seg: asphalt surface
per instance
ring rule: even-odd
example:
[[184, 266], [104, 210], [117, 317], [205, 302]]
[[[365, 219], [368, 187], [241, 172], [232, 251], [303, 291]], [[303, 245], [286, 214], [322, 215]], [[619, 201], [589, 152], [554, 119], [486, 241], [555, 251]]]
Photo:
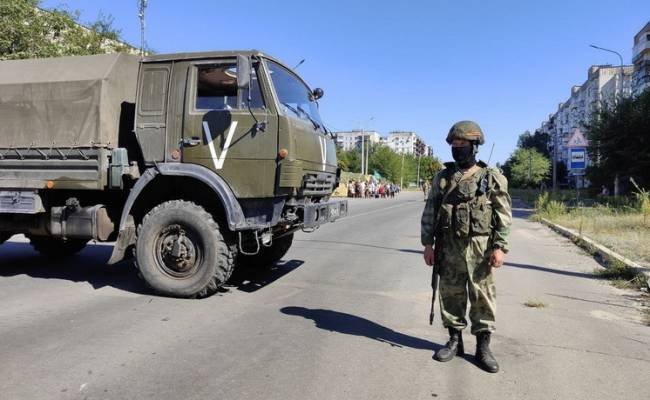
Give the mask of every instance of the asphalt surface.
[[[54, 261], [39, 256], [17, 237], [0, 248], [0, 399], [512, 399], [614, 399], [647, 397], [650, 372], [650, 328], [642, 324], [634, 292], [618, 290], [590, 275], [597, 263], [589, 256], [543, 226], [526, 220], [523, 211], [516, 211], [507, 265], [497, 271], [498, 319], [492, 346], [502, 368], [498, 374], [486, 374], [473, 363], [474, 337], [466, 335], [467, 356], [442, 364], [431, 359], [432, 352], [447, 341], [437, 309], [433, 328], [428, 325], [430, 270], [423, 264], [419, 239], [419, 219], [423, 206], [422, 193], [404, 193], [394, 200], [352, 200], [350, 216], [310, 234], [299, 233], [290, 252], [274, 271], [236, 276], [226, 292], [201, 300], [178, 300], [151, 295], [130, 263], [104, 266], [112, 248], [93, 244], [67, 262]], [[531, 299], [545, 303], [545, 308], [530, 308], [523, 305]]]

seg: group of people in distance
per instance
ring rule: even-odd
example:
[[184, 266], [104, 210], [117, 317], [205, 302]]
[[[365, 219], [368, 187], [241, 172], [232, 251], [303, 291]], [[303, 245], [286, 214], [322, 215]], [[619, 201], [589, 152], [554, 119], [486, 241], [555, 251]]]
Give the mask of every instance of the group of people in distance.
[[347, 184], [347, 193], [349, 198], [394, 198], [395, 196], [400, 190], [399, 186], [389, 182], [376, 182], [372, 177], [367, 181], [362, 180], [358, 181], [354, 180], [349, 180]]

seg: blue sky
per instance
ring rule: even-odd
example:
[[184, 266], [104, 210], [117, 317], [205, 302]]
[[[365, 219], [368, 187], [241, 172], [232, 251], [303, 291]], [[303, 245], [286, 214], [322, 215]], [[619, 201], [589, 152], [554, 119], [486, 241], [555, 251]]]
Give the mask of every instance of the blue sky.
[[[620, 51], [626, 63], [630, 62], [634, 34], [650, 20], [650, 0], [588, 1], [462, 1], [312, 0], [308, 1], [258, 0], [237, 1], [149, 0], [147, 19], [147, 43], [159, 53], [206, 50], [257, 49], [272, 54], [292, 66], [305, 59], [298, 71], [312, 87], [323, 87], [326, 94], [321, 101], [321, 114], [330, 128], [342, 130], [363, 126], [385, 133], [392, 130], [414, 130], [434, 147], [435, 153], [445, 160], [451, 158], [443, 137], [456, 120], [473, 119], [483, 127], [488, 143], [481, 152], [482, 158], [487, 159], [493, 141], [496, 147], [490, 164], [504, 161], [515, 148], [517, 136], [525, 130], [533, 130], [569, 96], [571, 86], [585, 81], [589, 65], [619, 63], [617, 56], [587, 47], [590, 43]], [[114, 16], [114, 26], [122, 31], [123, 38], [133, 44], [139, 44], [139, 22], [137, 18], [137, 0], [48, 0], [41, 3], [45, 8], [62, 5], [82, 11], [82, 21], [93, 21], [100, 12]]]

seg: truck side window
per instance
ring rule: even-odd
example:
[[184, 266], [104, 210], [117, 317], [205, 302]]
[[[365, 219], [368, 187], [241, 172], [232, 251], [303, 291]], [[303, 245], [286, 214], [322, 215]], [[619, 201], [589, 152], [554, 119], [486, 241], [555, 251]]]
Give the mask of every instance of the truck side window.
[[[220, 110], [227, 109], [248, 108], [247, 103], [248, 91], [244, 89], [238, 102], [238, 89], [236, 80], [237, 68], [235, 63], [227, 64], [201, 65], [197, 67], [197, 93], [195, 106], [197, 110]], [[262, 98], [259, 84], [256, 73], [254, 71], [251, 81], [251, 108], [264, 108], [264, 103]]]

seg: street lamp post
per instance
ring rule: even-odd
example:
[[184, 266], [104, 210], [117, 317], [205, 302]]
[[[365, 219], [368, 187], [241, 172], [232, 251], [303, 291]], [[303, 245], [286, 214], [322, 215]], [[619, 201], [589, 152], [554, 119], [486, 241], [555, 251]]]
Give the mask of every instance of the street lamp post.
[[[624, 72], [623, 59], [620, 53], [613, 50], [604, 48], [590, 44], [589, 46], [596, 49], [616, 54], [619, 58], [620, 62], [620, 93], [618, 97], [617, 95], [617, 100], [623, 97], [624, 81]], [[619, 191], [619, 177], [617, 173], [614, 180], [614, 195], [618, 197]]]
[[420, 153], [418, 157], [417, 174], [417, 185], [420, 186], [420, 165], [421, 155]]
[[400, 183], [400, 189], [404, 188], [403, 187], [403, 177], [404, 161], [404, 157], [405, 151], [406, 150], [402, 149], [402, 155], [401, 166]]
[[[363, 175], [367, 174], [368, 166], [369, 149], [370, 141], [369, 142], [366, 150], [365, 141], [365, 131], [363, 122], [358, 121], [361, 126], [361, 167], [360, 165], [361, 174]], [[374, 117], [370, 117], [366, 122], [370, 122], [374, 120]]]
[[557, 133], [555, 129], [553, 129], [553, 191], [555, 192], [557, 188], [557, 141], [558, 143], [557, 137]]
[[363, 149], [363, 144], [366, 140], [365, 141], [365, 136], [363, 130], [363, 125], [361, 128], [361, 175], [365, 175], [363, 172], [363, 168], [364, 168], [366, 164], [363, 159], [366, 154], [365, 150], [364, 152]]
[[590, 44], [589, 46], [596, 49], [616, 54], [619, 58], [620, 62], [620, 91], [619, 95], [622, 97], [623, 96], [624, 84], [624, 66], [623, 59], [620, 53], [616, 51], [609, 49], [604, 48]]

